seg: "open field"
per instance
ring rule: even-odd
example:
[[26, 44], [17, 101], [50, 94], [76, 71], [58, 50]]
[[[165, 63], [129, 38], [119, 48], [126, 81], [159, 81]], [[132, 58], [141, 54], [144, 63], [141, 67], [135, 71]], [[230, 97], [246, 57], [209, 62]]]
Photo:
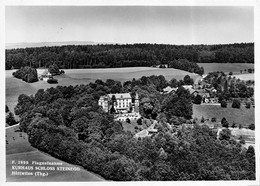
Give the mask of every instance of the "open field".
[[66, 75], [72, 78], [79, 79], [85, 79], [90, 81], [94, 81], [97, 79], [105, 80], [107, 79], [111, 79], [118, 80], [122, 82], [129, 80], [141, 78], [142, 76], [161, 75], [165, 76], [166, 80], [171, 80], [172, 78], [181, 79], [186, 75], [190, 75], [194, 79], [199, 75], [176, 69], [169, 68], [165, 69], [146, 67], [130, 67], [128, 68], [117, 68], [95, 69], [73, 69], [65, 70]]
[[13, 154], [30, 152], [37, 151], [37, 149], [33, 148], [28, 141], [28, 137], [26, 133], [20, 132], [18, 131], [19, 127], [19, 125], [15, 125], [17, 126], [10, 127], [7, 129], [6, 130], [6, 150], [6, 154], [10, 155]]
[[254, 80], [254, 74], [252, 73], [248, 74], [237, 74], [232, 76], [238, 79], [246, 81], [250, 80]]
[[[81, 84], [88, 84], [89, 82], [93, 82], [97, 79], [103, 79], [101, 80], [111, 79], [118, 80], [122, 82], [135, 78], [137, 79], [143, 76], [158, 75], [164, 75], [167, 80], [174, 78], [179, 79], [183, 79], [184, 75], [189, 75], [195, 79], [200, 76], [199, 75], [180, 70], [174, 69], [163, 69], [147, 67], [135, 67], [131, 68], [117, 68], [95, 69], [65, 69], [65, 74], [60, 76], [54, 77], [57, 78], [59, 83], [57, 84], [49, 84], [44, 81], [40, 81], [33, 83], [27, 83], [21, 80], [14, 78], [11, 74], [16, 70], [6, 70], [6, 103], [11, 111], [14, 112], [14, 108], [17, 103], [18, 96], [21, 94], [25, 94], [30, 95], [36, 93], [38, 89], [46, 89], [51, 87], [55, 87], [58, 85], [65, 86]], [[45, 69], [38, 69], [38, 75], [42, 73]]]
[[199, 122], [202, 116], [206, 119], [216, 117], [218, 123], [219, 122], [220, 122], [223, 117], [225, 117], [229, 123], [231, 127], [234, 121], [238, 127], [239, 124], [243, 125], [242, 126], [247, 128], [251, 123], [255, 123], [255, 109], [251, 107], [252, 108], [248, 109], [243, 106], [242, 105], [240, 109], [235, 109], [228, 105], [228, 108], [222, 108], [221, 106], [217, 105], [197, 105], [193, 104], [193, 118], [198, 118]]
[[[14, 181], [23, 182], [29, 181], [33, 182], [40, 181], [48, 182], [55, 181], [101, 181], [105, 179], [93, 173], [89, 172], [81, 167], [73, 165], [52, 157], [47, 154], [43, 153], [32, 147], [30, 145], [27, 138], [27, 134], [19, 132], [15, 132], [18, 127], [12, 127], [7, 129], [6, 130], [6, 139], [8, 143], [6, 146], [6, 181], [10, 182]], [[27, 176], [23, 175], [23, 176], [18, 175], [14, 176], [11, 175], [12, 170], [11, 169], [12, 166], [11, 161], [13, 160], [17, 161], [19, 160], [23, 161], [27, 161], [30, 163], [26, 166], [32, 166], [31, 161], [44, 162], [60, 162], [62, 167], [79, 167], [79, 171], [48, 171], [49, 175], [45, 177], [37, 176]], [[36, 172], [34, 169], [32, 172]], [[45, 170], [41, 172], [46, 172]]]
[[210, 72], [218, 71], [229, 72], [239, 72], [240, 74], [240, 70], [242, 70], [250, 68], [254, 68], [254, 64], [244, 63], [197, 63], [198, 65], [203, 67], [204, 69], [204, 74], [206, 74]]

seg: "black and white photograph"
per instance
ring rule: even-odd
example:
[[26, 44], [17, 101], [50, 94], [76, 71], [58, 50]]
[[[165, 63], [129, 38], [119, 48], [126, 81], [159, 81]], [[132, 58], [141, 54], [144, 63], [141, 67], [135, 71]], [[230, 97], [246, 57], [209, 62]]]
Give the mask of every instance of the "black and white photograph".
[[257, 81], [257, 48], [259, 52], [256, 22], [259, 8], [259, 1], [245, 1], [235, 4], [208, 4], [193, 0], [185, 4], [136, 2], [124, 1], [120, 3], [77, 3], [34, 3], [23, 1], [5, 2], [2, 7], [4, 11], [3, 24], [1, 59], [4, 89], [2, 93], [3, 101], [2, 137], [3, 145], [1, 149], [3, 184], [26, 182], [80, 182], [87, 183], [116, 182], [134, 184], [204, 184], [259, 185], [259, 145], [257, 136], [259, 115], [256, 93]]

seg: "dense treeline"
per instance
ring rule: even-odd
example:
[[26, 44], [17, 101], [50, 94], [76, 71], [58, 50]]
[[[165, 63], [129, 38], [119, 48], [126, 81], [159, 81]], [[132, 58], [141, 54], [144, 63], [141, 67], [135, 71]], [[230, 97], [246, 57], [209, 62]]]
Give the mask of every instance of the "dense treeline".
[[204, 69], [203, 67], [199, 67], [196, 63], [191, 62], [185, 59], [178, 59], [180, 60], [169, 61], [168, 66], [170, 67], [168, 68], [173, 68], [182, 70], [187, 71], [192, 73], [196, 73], [200, 75], [203, 75], [204, 73]]
[[[215, 131], [211, 130], [206, 126], [196, 126], [192, 128], [183, 128], [177, 131], [165, 124], [164, 119], [173, 119], [177, 117], [190, 118], [192, 114], [190, 95], [188, 91], [183, 88], [179, 88], [176, 94], [169, 94], [165, 96], [159, 93], [160, 89], [167, 85], [163, 76], [151, 76], [127, 82], [122, 85], [118, 81], [110, 80], [104, 82], [100, 80], [90, 84], [64, 87], [59, 86], [45, 90], [41, 89], [34, 95], [30, 96], [24, 95], [19, 96], [15, 112], [20, 115], [20, 129], [28, 133], [30, 143], [35, 147], [65, 161], [80, 165], [89, 170], [98, 173], [106, 179], [113, 180], [224, 180], [255, 180], [255, 153], [252, 147], [245, 149], [231, 137], [218, 139]], [[121, 123], [113, 120], [113, 116], [104, 112], [97, 103], [100, 96], [113, 91], [116, 92], [120, 89], [124, 91], [130, 91], [133, 97], [137, 91], [140, 96], [142, 114], [148, 117], [155, 117], [156, 113], [159, 122], [157, 125], [158, 133], [152, 136], [141, 139], [135, 139], [131, 133], [124, 131]]]
[[254, 63], [254, 43], [242, 43], [240, 44], [210, 45], [176, 45], [154, 44], [133, 44], [119, 45], [117, 44], [113, 45], [109, 44], [103, 45], [96, 45], [74, 46], [76, 45], [64, 46], [31, 48], [6, 50], [6, 69], [17, 68], [28, 66], [36, 68], [41, 67], [46, 67], [46, 68], [55, 63], [61, 68], [99, 68], [122, 67], [152, 66], [162, 64], [167, 64], [171, 61], [182, 59], [186, 59], [190, 62], [201, 63]]

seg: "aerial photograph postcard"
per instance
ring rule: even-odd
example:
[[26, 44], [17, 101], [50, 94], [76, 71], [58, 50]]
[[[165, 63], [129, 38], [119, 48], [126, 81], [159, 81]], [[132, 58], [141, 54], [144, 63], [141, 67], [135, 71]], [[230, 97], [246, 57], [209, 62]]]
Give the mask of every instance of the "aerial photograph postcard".
[[209, 184], [221, 181], [229, 183], [253, 185], [259, 185], [256, 148], [258, 149], [255, 136], [256, 127], [255, 96], [255, 5], [198, 6], [194, 3], [186, 6], [160, 5], [64, 5], [5, 5], [5, 41], [4, 46], [5, 100], [5, 119], [3, 123], [5, 151], [3, 164], [5, 169], [5, 183], [24, 182], [89, 182], [128, 182], [133, 183], [147, 181], [173, 183], [205, 182]]

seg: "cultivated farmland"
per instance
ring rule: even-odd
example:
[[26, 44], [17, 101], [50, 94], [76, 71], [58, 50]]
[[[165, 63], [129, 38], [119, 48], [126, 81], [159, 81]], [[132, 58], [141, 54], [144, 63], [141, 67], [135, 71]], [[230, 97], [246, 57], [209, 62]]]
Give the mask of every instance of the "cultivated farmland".
[[210, 72], [218, 71], [229, 72], [239, 72], [240, 74], [240, 70], [242, 70], [250, 68], [254, 68], [254, 64], [246, 63], [196, 63], [200, 66], [204, 68], [204, 74], [206, 74]]

